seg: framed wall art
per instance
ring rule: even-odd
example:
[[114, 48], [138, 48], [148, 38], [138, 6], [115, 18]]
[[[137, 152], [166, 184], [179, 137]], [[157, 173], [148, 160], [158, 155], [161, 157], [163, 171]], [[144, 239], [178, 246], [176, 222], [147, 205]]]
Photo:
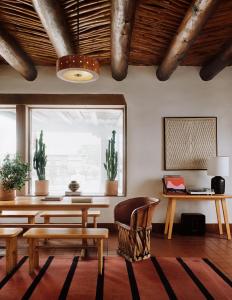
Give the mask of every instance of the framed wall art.
[[164, 117], [164, 166], [165, 170], [203, 170], [207, 169], [207, 159], [217, 155], [217, 117]]

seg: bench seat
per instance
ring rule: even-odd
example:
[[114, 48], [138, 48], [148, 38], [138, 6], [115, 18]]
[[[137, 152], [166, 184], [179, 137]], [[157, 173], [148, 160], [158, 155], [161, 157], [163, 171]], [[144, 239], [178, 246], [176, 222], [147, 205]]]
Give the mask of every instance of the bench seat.
[[37, 238], [42, 239], [46, 238], [53, 239], [75, 239], [75, 238], [79, 239], [96, 238], [100, 238], [104, 239], [108, 238], [108, 229], [96, 228], [32, 228], [25, 232], [23, 236], [26, 238]]
[[6, 245], [6, 272], [7, 274], [11, 272], [14, 267], [16, 266], [17, 262], [17, 239], [18, 235], [24, 230], [21, 228], [0, 228], [0, 239], [5, 239]]
[[39, 213], [39, 211], [3, 211], [1, 212], [0, 213], [0, 218], [27, 218], [29, 224], [35, 224], [35, 218]]
[[39, 254], [37, 245], [38, 239], [88, 239], [88, 238], [97, 240], [98, 256], [98, 272], [102, 275], [103, 259], [103, 240], [108, 238], [108, 229], [100, 228], [33, 228], [25, 232], [23, 236], [28, 239], [29, 245], [29, 274], [33, 273], [35, 268], [39, 267]]

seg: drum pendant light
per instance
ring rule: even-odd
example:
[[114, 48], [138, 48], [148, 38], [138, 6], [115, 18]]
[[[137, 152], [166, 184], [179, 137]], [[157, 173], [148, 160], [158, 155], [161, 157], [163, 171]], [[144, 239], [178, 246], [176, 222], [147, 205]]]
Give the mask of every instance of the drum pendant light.
[[[100, 66], [98, 60], [95, 58], [83, 55], [78, 55], [73, 54], [69, 55], [63, 56], [57, 59], [56, 66], [57, 77], [65, 81], [76, 83], [87, 83], [95, 81], [99, 78], [99, 72]], [[78, 43], [77, 47], [79, 51], [79, 0], [77, 2], [77, 29]]]

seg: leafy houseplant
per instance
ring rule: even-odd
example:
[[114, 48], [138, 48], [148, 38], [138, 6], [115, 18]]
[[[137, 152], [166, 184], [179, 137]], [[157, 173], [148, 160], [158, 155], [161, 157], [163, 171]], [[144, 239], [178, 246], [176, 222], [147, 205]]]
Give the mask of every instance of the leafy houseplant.
[[46, 146], [44, 142], [43, 141], [43, 131], [41, 130], [39, 139], [36, 138], [36, 148], [34, 153], [33, 162], [33, 166], [36, 171], [38, 179], [38, 180], [35, 181], [35, 194], [39, 196], [48, 195], [48, 189], [49, 183], [47, 179], [46, 181], [45, 170], [46, 170], [47, 158], [45, 150], [46, 150]]
[[106, 194], [109, 195], [117, 195], [118, 193], [118, 181], [114, 179], [116, 179], [118, 167], [118, 153], [115, 149], [115, 144], [116, 132], [114, 129], [112, 132], [112, 136], [109, 140], [108, 143], [108, 147], [106, 150], [106, 162], [104, 163], [104, 167], [107, 173], [107, 177], [108, 179], [106, 183]]
[[28, 180], [28, 175], [30, 168], [29, 169], [29, 164], [25, 163], [21, 160], [20, 156], [18, 155], [11, 159], [9, 155], [8, 155], [4, 158], [2, 166], [0, 168], [0, 178], [1, 182], [0, 193], [0, 200], [14, 200], [16, 195], [16, 190], [21, 190], [24, 185], [25, 185], [25, 181]]

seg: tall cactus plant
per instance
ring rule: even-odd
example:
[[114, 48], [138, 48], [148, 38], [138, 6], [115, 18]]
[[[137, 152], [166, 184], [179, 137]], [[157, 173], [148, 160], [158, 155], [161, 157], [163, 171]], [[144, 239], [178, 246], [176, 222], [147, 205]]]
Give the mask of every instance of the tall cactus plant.
[[33, 166], [37, 173], [38, 179], [41, 180], [45, 180], [45, 169], [47, 162], [47, 157], [45, 153], [45, 149], [46, 147], [44, 142], [43, 141], [43, 131], [41, 130], [39, 139], [36, 138], [36, 147], [33, 160]]
[[115, 151], [115, 142], [116, 130], [112, 131], [112, 137], [108, 142], [108, 147], [106, 150], [106, 163], [104, 163], [104, 167], [107, 173], [107, 177], [109, 181], [114, 181], [117, 175], [118, 163], [118, 153], [119, 152]]

